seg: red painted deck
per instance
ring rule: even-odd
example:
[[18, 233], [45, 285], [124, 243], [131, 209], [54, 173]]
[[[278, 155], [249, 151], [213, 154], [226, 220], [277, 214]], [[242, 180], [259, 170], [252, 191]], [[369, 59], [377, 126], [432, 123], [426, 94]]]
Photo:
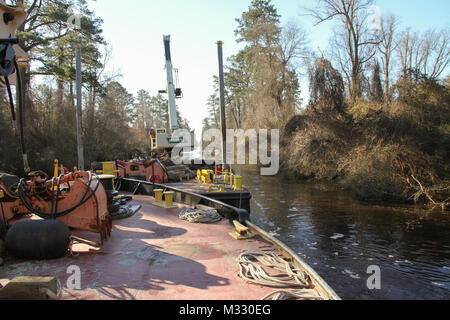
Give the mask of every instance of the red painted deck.
[[[233, 230], [226, 220], [218, 224], [191, 224], [178, 218], [179, 208], [168, 210], [152, 205], [153, 198], [139, 196], [135, 196], [132, 204], [142, 204], [142, 209], [134, 216], [128, 219], [115, 221], [111, 237], [100, 250], [78, 244], [73, 249], [81, 254], [77, 258], [68, 257], [51, 261], [40, 261], [26, 262], [9, 260], [5, 266], [0, 268], [0, 283], [4, 284], [17, 276], [55, 276], [65, 288], [64, 299], [86, 299], [95, 300], [118, 299], [159, 300], [258, 300], [276, 290], [245, 283], [238, 275], [238, 266], [235, 260], [243, 251], [259, 252], [271, 245], [258, 240], [236, 241], [227, 234]], [[66, 283], [71, 275], [67, 273], [68, 267], [74, 265], [81, 268], [81, 290], [67, 290]]]

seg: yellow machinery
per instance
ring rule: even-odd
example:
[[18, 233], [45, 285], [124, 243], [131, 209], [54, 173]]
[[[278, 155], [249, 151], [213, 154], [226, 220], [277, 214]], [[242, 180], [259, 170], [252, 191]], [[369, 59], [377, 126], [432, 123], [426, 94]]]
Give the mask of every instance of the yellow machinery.
[[116, 167], [115, 162], [102, 162], [102, 170], [97, 170], [96, 172], [97, 174], [110, 175], [114, 175], [114, 176], [120, 172], [119, 170], [116, 170]]
[[[232, 173], [224, 172], [224, 183], [227, 184], [229, 183], [231, 189], [235, 191], [243, 191], [242, 178], [240, 175], [236, 175]], [[197, 179], [198, 183], [207, 184], [216, 184], [216, 177], [213, 170], [197, 170]], [[224, 192], [224, 186], [221, 184], [219, 184], [219, 192]], [[214, 189], [217, 189], [213, 186], [211, 186], [208, 192], [213, 192]]]
[[209, 184], [214, 183], [214, 171], [212, 170], [198, 170], [197, 173], [197, 181], [200, 183]]

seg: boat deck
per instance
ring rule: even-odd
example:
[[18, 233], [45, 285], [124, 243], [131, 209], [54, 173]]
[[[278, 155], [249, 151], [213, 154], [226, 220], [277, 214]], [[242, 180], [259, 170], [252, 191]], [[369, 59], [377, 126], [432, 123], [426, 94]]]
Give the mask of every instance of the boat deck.
[[[9, 258], [5, 266], [0, 268], [0, 283], [4, 285], [17, 276], [54, 276], [65, 286], [71, 274], [66, 273], [70, 266], [78, 266], [81, 271], [81, 290], [70, 290], [64, 288], [63, 299], [108, 300], [112, 299], [141, 300], [259, 300], [276, 289], [246, 283], [238, 275], [239, 269], [235, 259], [244, 251], [259, 252], [272, 247], [269, 243], [257, 238], [251, 240], [237, 241], [228, 236], [233, 229], [228, 220], [215, 224], [193, 224], [179, 219], [178, 214], [186, 206], [180, 205], [174, 209], [163, 209], [153, 204], [154, 199], [147, 196], [135, 196], [131, 204], [142, 205], [142, 209], [135, 215], [127, 219], [114, 221], [111, 237], [101, 248], [95, 248], [80, 244], [74, 245], [74, 251], [79, 257], [66, 257], [58, 260], [25, 262]], [[97, 239], [95, 234], [76, 234], [76, 236], [91, 240]]]

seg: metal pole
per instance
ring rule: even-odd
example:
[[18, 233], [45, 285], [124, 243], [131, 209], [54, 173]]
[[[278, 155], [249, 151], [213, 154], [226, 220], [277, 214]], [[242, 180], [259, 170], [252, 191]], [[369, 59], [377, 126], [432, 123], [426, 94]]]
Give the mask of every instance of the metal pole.
[[77, 142], [78, 164], [78, 170], [84, 171], [85, 167], [84, 160], [84, 151], [82, 137], [82, 129], [81, 125], [82, 115], [82, 86], [81, 63], [81, 49], [79, 49], [76, 54], [76, 75], [77, 97]]
[[223, 140], [222, 151], [222, 159], [223, 169], [226, 170], [226, 153], [227, 155], [226, 146], [226, 129], [227, 131], [226, 124], [225, 104], [224, 91], [225, 91], [224, 86], [224, 82], [223, 59], [223, 42], [218, 40], [217, 44], [218, 48], [219, 70], [219, 93], [220, 101], [219, 99], [220, 107], [220, 114], [221, 128]]

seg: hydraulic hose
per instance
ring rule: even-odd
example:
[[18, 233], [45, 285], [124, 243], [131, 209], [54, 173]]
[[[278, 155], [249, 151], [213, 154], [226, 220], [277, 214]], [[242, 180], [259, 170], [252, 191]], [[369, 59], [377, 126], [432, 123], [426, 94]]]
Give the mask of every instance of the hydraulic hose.
[[[18, 187], [19, 197], [26, 208], [31, 212], [35, 214], [43, 219], [54, 219], [62, 217], [67, 215], [71, 213], [75, 210], [83, 205], [89, 200], [93, 197], [96, 192], [101, 184], [100, 179], [95, 175], [97, 179], [97, 185], [89, 196], [87, 196], [93, 179], [93, 175], [89, 172], [89, 181], [85, 192], [79, 203], [75, 206], [70, 209], [58, 213], [56, 212], [50, 214], [42, 212], [32, 207], [32, 205], [25, 199], [24, 188], [25, 179], [21, 179]], [[52, 198], [52, 210], [56, 211], [55, 208], [57, 208], [57, 199], [55, 204]], [[59, 194], [58, 191], [56, 198]], [[59, 184], [60, 179], [58, 179]]]
[[17, 78], [18, 99], [19, 113], [20, 135], [20, 142], [25, 173], [29, 173], [31, 170], [28, 162], [28, 158], [25, 145], [24, 132], [24, 124], [23, 115], [24, 107], [23, 94], [22, 79], [19, 67], [16, 58], [14, 61], [14, 65], [16, 70]]

